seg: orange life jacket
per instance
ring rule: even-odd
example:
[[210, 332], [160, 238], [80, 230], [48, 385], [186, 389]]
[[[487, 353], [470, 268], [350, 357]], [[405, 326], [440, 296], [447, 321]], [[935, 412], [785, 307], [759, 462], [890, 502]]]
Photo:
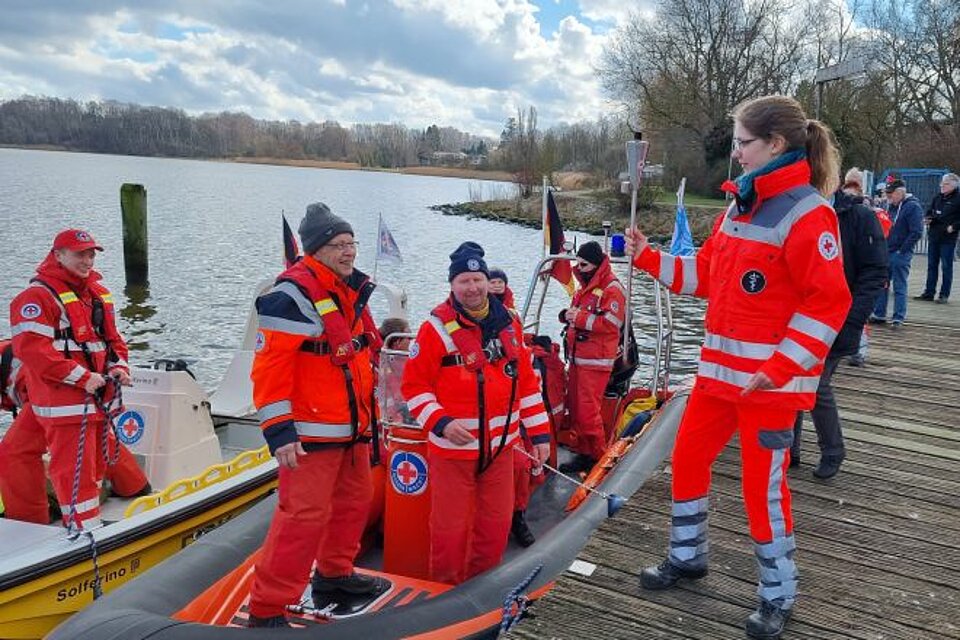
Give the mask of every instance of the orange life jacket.
[[348, 444], [370, 438], [375, 417], [371, 352], [381, 346], [381, 340], [366, 305], [374, 286], [365, 275], [356, 270], [349, 283], [309, 255], [282, 273], [273, 288], [258, 299], [259, 327], [253, 370], [254, 398], [264, 435], [272, 449], [299, 439], [308, 450], [311, 444]]

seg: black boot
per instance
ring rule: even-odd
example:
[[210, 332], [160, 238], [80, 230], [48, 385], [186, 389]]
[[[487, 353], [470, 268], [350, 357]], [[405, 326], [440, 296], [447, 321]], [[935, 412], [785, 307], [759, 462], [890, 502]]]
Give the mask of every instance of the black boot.
[[312, 588], [314, 592], [328, 594], [335, 591], [340, 591], [345, 593], [357, 595], [374, 593], [378, 587], [378, 580], [374, 577], [354, 572], [348, 576], [330, 578], [322, 577], [319, 573], [315, 573], [312, 579]]
[[838, 472], [845, 456], [842, 454], [837, 455], [823, 455], [817, 468], [812, 471], [813, 475], [819, 479], [829, 479], [835, 476]]
[[748, 617], [745, 627], [748, 637], [763, 640], [776, 640], [780, 638], [786, 624], [790, 618], [792, 610], [784, 610], [769, 602], [762, 599], [759, 608]]
[[263, 618], [250, 614], [248, 618], [247, 627], [250, 628], [290, 628], [291, 626], [284, 615], [275, 616]]
[[513, 513], [511, 532], [515, 540], [523, 547], [530, 547], [536, 540], [525, 519], [525, 511], [518, 510]]
[[695, 569], [687, 569], [677, 566], [668, 558], [659, 565], [645, 568], [640, 575], [641, 586], [648, 590], [664, 590], [672, 587], [682, 578], [694, 580], [704, 577], [707, 573], [707, 568]]
[[572, 460], [559, 466], [559, 470], [563, 473], [570, 474], [584, 472], [589, 472], [598, 461], [586, 454], [578, 453]]

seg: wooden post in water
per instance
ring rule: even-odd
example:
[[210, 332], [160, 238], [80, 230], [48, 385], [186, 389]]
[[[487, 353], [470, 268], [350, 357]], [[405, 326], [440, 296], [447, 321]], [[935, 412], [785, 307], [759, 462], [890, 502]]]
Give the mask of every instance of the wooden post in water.
[[123, 236], [124, 260], [126, 279], [127, 285], [146, 285], [148, 281], [148, 239], [147, 216], [147, 193], [142, 184], [123, 183], [120, 196], [121, 201]]

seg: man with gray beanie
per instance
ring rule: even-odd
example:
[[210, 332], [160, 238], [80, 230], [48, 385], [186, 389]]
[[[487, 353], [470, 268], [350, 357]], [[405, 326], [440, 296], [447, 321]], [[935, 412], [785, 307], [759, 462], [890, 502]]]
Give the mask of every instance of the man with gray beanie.
[[368, 442], [377, 440], [373, 400], [373, 372], [370, 355], [380, 347], [379, 333], [366, 305], [375, 285], [353, 265], [358, 251], [351, 225], [331, 212], [324, 203], [310, 204], [298, 230], [306, 255], [280, 275], [273, 287], [256, 301], [259, 323], [252, 374], [254, 400], [264, 437], [279, 466], [279, 500], [251, 587], [249, 627], [287, 627], [285, 605], [298, 603], [312, 564], [317, 561], [312, 583], [314, 601], [318, 608], [344, 594], [377, 596], [384, 587], [381, 580], [354, 572], [353, 562], [363, 533], [372, 496]]

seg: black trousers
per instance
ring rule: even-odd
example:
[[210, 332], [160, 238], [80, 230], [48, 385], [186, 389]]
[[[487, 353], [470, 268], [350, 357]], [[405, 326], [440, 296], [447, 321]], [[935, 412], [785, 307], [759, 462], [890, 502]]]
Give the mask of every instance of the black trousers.
[[[816, 405], [810, 412], [817, 434], [818, 444], [822, 455], [841, 456], [845, 452], [841, 426], [833, 389], [831, 383], [833, 375], [842, 357], [828, 356], [824, 364], [824, 368], [816, 394]], [[791, 456], [799, 456], [803, 418], [803, 412], [799, 411], [794, 426], [794, 440], [791, 450]]]

